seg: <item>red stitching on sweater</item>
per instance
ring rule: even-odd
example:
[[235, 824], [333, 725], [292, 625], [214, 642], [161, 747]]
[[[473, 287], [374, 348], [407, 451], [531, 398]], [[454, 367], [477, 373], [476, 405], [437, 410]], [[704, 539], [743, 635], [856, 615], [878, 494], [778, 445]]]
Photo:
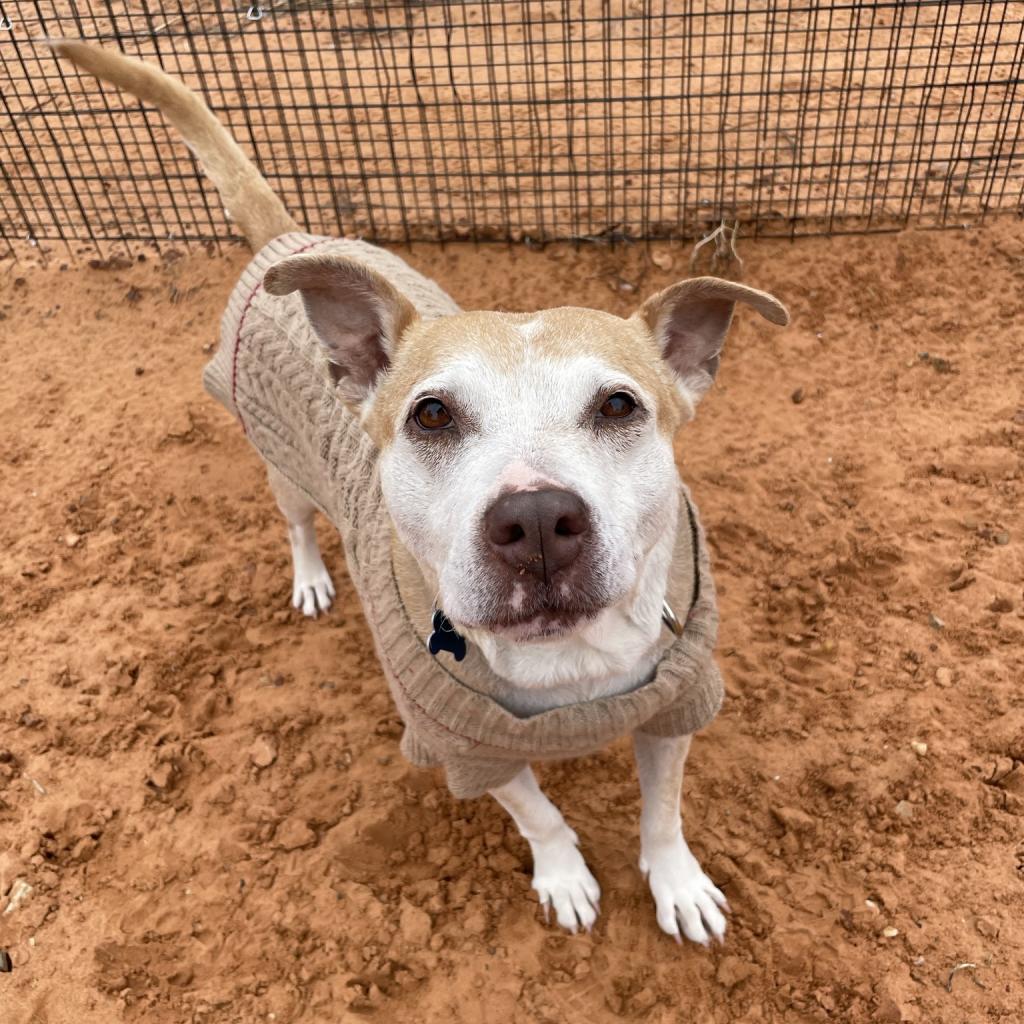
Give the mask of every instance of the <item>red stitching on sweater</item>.
[[[236, 410], [239, 422], [245, 435], [248, 436], [248, 432], [236, 399], [238, 360], [241, 341], [241, 336], [245, 320], [254, 298], [263, 286], [262, 277], [251, 291], [240, 315], [234, 343], [232, 358], [232, 383], [231, 394], [232, 404]], [[291, 255], [297, 255], [315, 246], [331, 239], [319, 238], [318, 239], [282, 256], [281, 259]]]

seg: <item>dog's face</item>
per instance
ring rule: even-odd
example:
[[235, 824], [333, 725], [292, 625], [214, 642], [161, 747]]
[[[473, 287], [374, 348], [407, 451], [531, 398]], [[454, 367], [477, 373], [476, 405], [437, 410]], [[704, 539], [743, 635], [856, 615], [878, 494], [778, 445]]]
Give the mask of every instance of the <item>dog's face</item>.
[[673, 455], [673, 436], [712, 381], [735, 301], [747, 301], [775, 323], [786, 323], [786, 312], [772, 297], [733, 283], [704, 278], [678, 284], [651, 298], [629, 320], [589, 309], [559, 308], [532, 314], [473, 312], [423, 322], [387, 282], [353, 263], [302, 256], [283, 261], [268, 274], [268, 288], [278, 293], [301, 289], [312, 324], [328, 348], [340, 387], [380, 449], [383, 494], [399, 536], [437, 590], [438, 602], [456, 625], [526, 642], [570, 634], [632, 593], [646, 555], [675, 523], [677, 478]]
[[676, 482], [671, 439], [680, 418], [680, 399], [650, 340], [638, 323], [585, 309], [554, 309], [533, 315], [469, 313], [414, 325], [400, 341], [391, 372], [384, 377], [367, 411], [367, 427], [382, 449], [382, 483], [387, 503], [402, 541], [436, 578], [440, 602], [452, 620], [466, 628], [486, 629], [517, 639], [538, 639], [568, 632], [632, 591], [640, 561], [668, 525]]

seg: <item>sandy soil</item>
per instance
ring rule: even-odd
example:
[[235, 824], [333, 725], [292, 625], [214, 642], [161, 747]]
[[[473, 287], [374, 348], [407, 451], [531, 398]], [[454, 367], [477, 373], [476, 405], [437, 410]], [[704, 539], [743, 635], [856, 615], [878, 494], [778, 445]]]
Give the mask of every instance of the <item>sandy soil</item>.
[[[454, 803], [433, 774], [408, 768], [397, 752], [398, 727], [334, 538], [326, 544], [340, 599], [326, 620], [306, 622], [290, 610], [286, 539], [257, 461], [237, 427], [200, 390], [199, 376], [220, 310], [246, 253], [190, 254], [98, 269], [57, 254], [0, 265], [0, 816], [0, 911], [27, 881], [33, 891], [0, 920], [0, 946], [11, 951], [14, 973], [0, 975], [0, 1017], [6, 1024], [386, 1021], [390, 1022], [825, 1021], [945, 1024], [1022, 1019], [1024, 940], [1024, 574], [1021, 224], [1008, 219], [974, 232], [746, 245], [746, 279], [786, 299], [795, 325], [782, 333], [740, 317], [716, 388], [678, 444], [679, 460], [708, 524], [724, 613], [720, 655], [730, 695], [725, 712], [694, 746], [684, 805], [689, 838], [735, 908], [725, 949], [679, 948], [659, 932], [636, 862], [639, 800], [628, 744], [543, 771], [543, 783], [574, 825], [606, 896], [595, 935], [569, 937], [543, 925], [529, 887], [529, 850], [492, 801]], [[687, 272], [683, 254], [641, 250], [418, 249], [410, 258], [467, 305], [527, 309], [570, 301], [626, 312], [646, 293]]]

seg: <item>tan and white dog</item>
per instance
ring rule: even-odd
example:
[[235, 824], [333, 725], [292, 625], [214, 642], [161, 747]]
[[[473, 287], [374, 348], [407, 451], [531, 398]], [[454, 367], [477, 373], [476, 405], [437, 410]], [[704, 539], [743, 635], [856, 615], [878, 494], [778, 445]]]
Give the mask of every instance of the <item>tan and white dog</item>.
[[[782, 304], [763, 292], [712, 277], [680, 282], [653, 296], [627, 319], [585, 308], [556, 308], [529, 314], [462, 312], [424, 318], [403, 293], [404, 270], [385, 276], [370, 268], [294, 255], [267, 273], [265, 288], [274, 295], [300, 290], [310, 323], [327, 352], [338, 391], [379, 451], [380, 485], [397, 540], [408, 551], [454, 626], [474, 644], [506, 685], [498, 699], [509, 712], [521, 717], [634, 690], [648, 679], [664, 646], [662, 609], [681, 513], [672, 438], [713, 382], [736, 301], [746, 303], [776, 325], [789, 322]], [[684, 840], [679, 795], [691, 737], [660, 738], [637, 731], [635, 745], [642, 799], [640, 867], [648, 879], [662, 930], [704, 944], [724, 936], [726, 899], [703, 871]], [[50, 40], [48, 45], [86, 70], [158, 106], [194, 150], [254, 250], [297, 228], [277, 197], [208, 109], [182, 85], [150, 65], [76, 41]], [[490, 792], [510, 814], [533, 851], [535, 891], [564, 928], [590, 928], [596, 920], [600, 890], [578, 849], [577, 837], [527, 769]], [[293, 605], [312, 616], [328, 608], [335, 593], [312, 527], [315, 505], [278, 472], [270, 472], [271, 484], [287, 521], [294, 562]]]

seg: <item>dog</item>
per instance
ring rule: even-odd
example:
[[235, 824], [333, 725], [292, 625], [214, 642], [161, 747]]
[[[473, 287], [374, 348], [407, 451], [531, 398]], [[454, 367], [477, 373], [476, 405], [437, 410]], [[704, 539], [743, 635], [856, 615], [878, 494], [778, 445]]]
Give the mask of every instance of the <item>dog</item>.
[[736, 302], [744, 303], [778, 326], [789, 322], [780, 301], [751, 287], [710, 277], [681, 281], [647, 299], [630, 318], [569, 306], [526, 314], [463, 311], [438, 287], [395, 255], [365, 243], [304, 235], [230, 135], [196, 95], [152, 65], [75, 40], [46, 40], [56, 54], [159, 108], [185, 138], [256, 254], [228, 303], [219, 351], [206, 371], [205, 385], [238, 419], [268, 466], [269, 482], [287, 523], [294, 573], [292, 604], [308, 616], [327, 611], [336, 592], [316, 540], [314, 514], [323, 511], [342, 531], [348, 564], [406, 730], [401, 749], [415, 764], [443, 764], [456, 796], [491, 795], [506, 809], [531, 848], [538, 901], [565, 929], [593, 928], [601, 892], [579, 849], [576, 835], [538, 785], [529, 761], [587, 753], [626, 730], [633, 732], [641, 793], [640, 867], [649, 884], [661, 930], [706, 945], [725, 936], [728, 905], [684, 840], [679, 797], [692, 734], [716, 714], [723, 689], [711, 656], [717, 619], [703, 531], [674, 461], [673, 438], [713, 383]]

